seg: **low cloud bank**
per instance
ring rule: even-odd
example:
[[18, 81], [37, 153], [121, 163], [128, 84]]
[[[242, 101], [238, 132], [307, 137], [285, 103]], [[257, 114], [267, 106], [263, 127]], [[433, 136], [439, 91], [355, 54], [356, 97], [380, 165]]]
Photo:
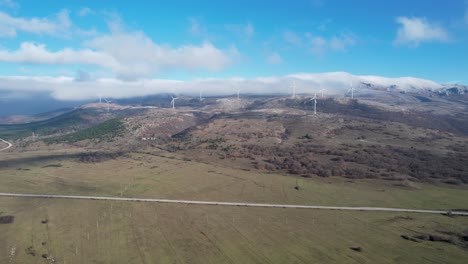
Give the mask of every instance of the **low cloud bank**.
[[196, 79], [187, 81], [160, 79], [145, 79], [128, 81], [112, 78], [104, 78], [94, 79], [80, 72], [78, 77], [50, 77], [42, 76], [36, 77], [14, 76], [6, 76], [0, 77], [0, 91], [3, 95], [7, 94], [25, 97], [38, 93], [47, 93], [54, 99], [64, 101], [77, 101], [97, 98], [100, 94], [105, 97], [120, 99], [164, 93], [192, 95], [198, 95], [201, 89], [204, 96], [220, 96], [234, 94], [239, 90], [245, 94], [265, 95], [270, 94], [290, 94], [293, 90], [292, 86], [295, 82], [297, 93], [306, 93], [310, 94], [317, 93], [323, 89], [325, 94], [334, 95], [339, 95], [347, 93], [352, 84], [355, 89], [366, 89], [366, 84], [371, 84], [375, 87], [383, 88], [391, 86], [395, 89], [408, 91], [421, 90], [436, 90], [444, 87], [433, 81], [411, 77], [395, 78], [389, 78], [377, 76], [357, 76], [342, 72], [320, 73], [300, 73], [277, 77], [259, 77], [250, 79], [240, 78], [232, 78], [220, 79], [216, 78]]

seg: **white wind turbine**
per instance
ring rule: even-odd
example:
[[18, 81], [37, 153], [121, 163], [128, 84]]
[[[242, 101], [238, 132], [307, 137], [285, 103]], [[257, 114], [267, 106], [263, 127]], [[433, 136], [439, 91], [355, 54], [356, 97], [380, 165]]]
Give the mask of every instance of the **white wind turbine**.
[[317, 111], [316, 113], [317, 100], [317, 96], [315, 92], [313, 99], [312, 97], [310, 100], [310, 101], [314, 101], [314, 115], [316, 115]]
[[321, 98], [325, 97], [324, 96], [324, 92], [327, 91], [323, 88], [322, 87], [319, 91], [321, 94]]
[[292, 98], [295, 99], [296, 97], [296, 83], [297, 82], [293, 81], [291, 87], [293, 89]]
[[240, 91], [242, 90], [238, 89], [237, 92], [237, 99], [240, 100]]
[[351, 88], [347, 91], [350, 92], [351, 92], [351, 98], [354, 99], [354, 90], [355, 90], [353, 86], [353, 85], [352, 81], [350, 84]]
[[107, 106], [107, 111], [109, 114], [110, 107], [110, 103], [113, 102], [104, 98], [105, 102], [106, 100]]
[[203, 100], [202, 95], [202, 91], [200, 88], [199, 93], [199, 100], [202, 101]]
[[99, 96], [99, 102], [101, 105], [102, 101], [102, 95], [101, 94], [97, 95]]
[[175, 97], [171, 96], [172, 100], [171, 99], [172, 108], [175, 109], [175, 100], [179, 98], [177, 97]]

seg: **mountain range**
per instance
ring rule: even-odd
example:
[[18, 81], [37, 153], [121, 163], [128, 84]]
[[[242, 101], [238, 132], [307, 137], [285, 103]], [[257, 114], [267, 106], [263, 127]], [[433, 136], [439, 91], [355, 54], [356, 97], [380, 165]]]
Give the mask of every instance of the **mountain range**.
[[143, 98], [150, 96], [172, 94], [198, 97], [201, 92], [203, 96], [230, 96], [240, 90], [242, 94], [256, 95], [291, 94], [293, 84], [298, 94], [310, 94], [323, 92], [329, 95], [342, 96], [348, 94], [351, 87], [358, 91], [394, 91], [443, 96], [463, 94], [468, 92], [468, 86], [457, 84], [441, 84], [430, 80], [411, 77], [405, 77], [393, 78], [369, 75], [365, 76], [354, 75], [344, 72], [330, 72], [328, 73], [299, 73], [278, 77], [261, 77], [249, 79], [239, 78], [217, 79], [201, 79], [186, 81], [151, 79], [128, 82], [114, 79], [101, 79], [83, 82], [67, 77], [54, 78], [46, 77], [34, 77], [34, 81], [27, 78], [17, 80], [12, 77], [0, 77], [0, 91], [2, 95], [0, 99], [0, 117], [15, 115], [32, 115], [56, 110], [62, 108], [78, 107], [79, 105], [98, 101], [99, 95], [114, 100], [124, 100], [136, 103]]

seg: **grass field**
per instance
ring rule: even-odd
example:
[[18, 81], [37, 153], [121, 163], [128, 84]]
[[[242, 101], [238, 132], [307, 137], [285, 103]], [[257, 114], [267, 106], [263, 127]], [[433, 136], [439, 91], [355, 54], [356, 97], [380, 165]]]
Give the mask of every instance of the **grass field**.
[[[466, 245], [427, 241], [415, 242], [403, 239], [401, 235], [414, 236], [424, 234], [461, 234], [467, 230], [468, 217], [372, 212], [347, 212], [312, 210], [227, 207], [104, 201], [84, 201], [52, 199], [7, 198], [2, 197], [0, 201], [0, 215], [14, 215], [14, 223], [0, 225], [0, 263], [400, 263], [464, 263], [468, 255]], [[301, 178], [278, 174], [249, 171], [188, 161], [169, 153], [160, 153], [169, 157], [136, 153], [97, 163], [80, 163], [70, 150], [66, 156], [62, 151], [50, 152], [1, 153], [0, 192], [43, 193], [226, 201], [355, 206], [378, 206], [434, 209], [467, 208], [467, 190], [463, 188], [412, 183], [406, 187], [395, 186], [388, 182], [373, 180], [353, 181], [338, 177], [322, 178]], [[299, 190], [294, 189], [297, 183]]]
[[[320, 178], [303, 178], [273, 173], [265, 173], [218, 166], [180, 159], [169, 152], [167, 157], [136, 153], [98, 163], [85, 163], [77, 162], [77, 158], [64, 158], [64, 153], [56, 153], [56, 159], [49, 152], [33, 153], [29, 152], [16, 154], [16, 158], [7, 158], [5, 153], [1, 154], [4, 158], [0, 165], [0, 192], [34, 193], [109, 196], [198, 200], [240, 202], [248, 202], [350, 206], [377, 206], [428, 209], [448, 209], [467, 208], [467, 189], [462, 186], [431, 185], [422, 183], [411, 182], [405, 187], [395, 186], [392, 182], [379, 180], [351, 180], [338, 177]], [[299, 190], [294, 189], [297, 183]]]
[[[466, 218], [452, 218], [441, 216], [364, 212], [346, 212], [285, 209], [232, 208], [211, 206], [197, 206], [97, 201], [80, 201], [13, 198], [1, 198], [0, 205], [4, 214], [15, 214], [14, 224], [0, 225], [0, 263], [47, 263], [54, 259], [56, 263], [332, 263], [420, 263], [429, 261], [437, 263], [465, 263], [468, 249], [447, 243], [424, 241], [418, 243], [402, 239], [400, 235], [414, 235], [432, 233], [437, 230], [448, 232], [458, 232], [466, 227]], [[361, 252], [354, 251], [350, 247], [361, 248]], [[42, 254], [47, 254], [48, 260], [43, 258]]]

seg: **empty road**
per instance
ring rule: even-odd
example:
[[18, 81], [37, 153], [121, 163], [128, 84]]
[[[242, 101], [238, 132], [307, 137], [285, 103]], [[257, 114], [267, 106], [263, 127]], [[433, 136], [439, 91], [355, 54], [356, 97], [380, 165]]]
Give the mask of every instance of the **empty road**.
[[8, 145], [7, 147], [0, 149], [0, 151], [2, 151], [8, 149], [12, 147], [12, 144], [11, 143], [6, 141], [6, 140], [0, 138], [0, 141], [2, 141]]
[[447, 214], [468, 216], [468, 212], [441, 210], [432, 210], [410, 209], [397, 208], [375, 207], [353, 207], [331, 206], [298, 205], [271, 204], [249, 203], [223, 202], [200, 201], [184, 200], [153, 199], [149, 198], [134, 198], [112, 197], [84, 196], [57, 195], [39, 194], [27, 194], [5, 193], [0, 193], [0, 196], [7, 197], [17, 197], [40, 198], [78, 199], [91, 200], [131, 201], [136, 202], [150, 202], [167, 203], [188, 204], [209, 205], [232, 206], [255, 207], [280, 208], [310, 209], [339, 210], [364, 211], [379, 211], [394, 212], [415, 213], [438, 214]]

